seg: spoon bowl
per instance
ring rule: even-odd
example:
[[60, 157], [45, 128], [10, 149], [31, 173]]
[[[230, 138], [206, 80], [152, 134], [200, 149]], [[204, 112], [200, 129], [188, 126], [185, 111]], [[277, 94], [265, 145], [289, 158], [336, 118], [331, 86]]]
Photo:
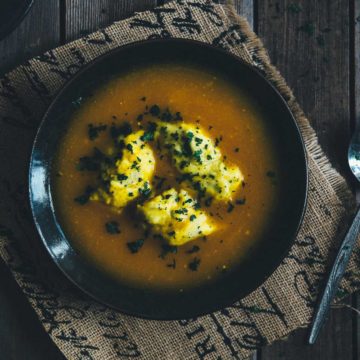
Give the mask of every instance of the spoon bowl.
[[360, 181], [360, 130], [357, 130], [353, 136], [349, 146], [348, 155], [348, 160], [349, 166], [352, 172], [358, 181]]

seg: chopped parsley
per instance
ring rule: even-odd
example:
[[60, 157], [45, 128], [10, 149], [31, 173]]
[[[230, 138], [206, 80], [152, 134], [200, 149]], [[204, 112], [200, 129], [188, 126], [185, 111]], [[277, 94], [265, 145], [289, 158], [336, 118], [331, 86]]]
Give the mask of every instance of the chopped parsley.
[[168, 108], [161, 114], [161, 120], [167, 122], [171, 122], [173, 118], [173, 116], [170, 112]]
[[133, 242], [129, 242], [128, 241], [127, 246], [132, 254], [134, 254], [138, 252], [140, 250], [144, 243], [144, 239], [139, 239]]
[[171, 253], [172, 254], [176, 254], [178, 250], [178, 248], [177, 246], [173, 246], [166, 244], [162, 244], [161, 246], [162, 250], [161, 254], [158, 256], [163, 259], [165, 258], [167, 254]]
[[110, 134], [112, 138], [116, 140], [119, 136], [123, 136], [125, 137], [131, 134], [133, 130], [132, 129], [131, 125], [127, 122], [124, 122], [122, 125], [118, 126], [117, 127], [114, 123], [111, 127], [110, 130]]
[[119, 226], [118, 222], [114, 221], [110, 221], [105, 224], [106, 231], [110, 234], [119, 234], [120, 232]]
[[200, 247], [196, 245], [195, 245], [189, 250], [185, 252], [188, 254], [192, 254], [198, 252], [200, 249]]
[[227, 212], [229, 213], [233, 211], [234, 207], [234, 206], [230, 201], [228, 204]]
[[221, 136], [218, 138], [219, 137], [215, 138], [215, 147], [217, 147], [220, 143], [222, 140], [222, 136]]
[[185, 208], [183, 208], [173, 211], [177, 214], [187, 214], [188, 212], [189, 211]]
[[97, 126], [94, 126], [95, 125], [91, 124], [92, 123], [88, 124], [88, 133], [89, 139], [93, 141], [94, 140], [98, 137], [100, 132], [104, 131], [107, 129], [107, 125], [103, 125], [101, 124]]
[[128, 143], [126, 146], [126, 149], [130, 151], [132, 155], [133, 153], [133, 148], [132, 144]]
[[93, 187], [89, 186], [87, 186], [83, 194], [75, 198], [74, 197], [74, 202], [75, 201], [81, 205], [85, 205], [88, 202], [91, 195], [94, 191], [95, 189]]
[[150, 107], [149, 111], [152, 116], [156, 117], [160, 115], [160, 107], [158, 105], [154, 105]]
[[93, 157], [87, 156], [85, 156], [80, 158], [78, 163], [76, 167], [77, 170], [82, 171], [96, 171], [100, 170], [100, 164], [98, 160]]
[[196, 219], [196, 215], [192, 214], [189, 219], [191, 220], [189, 221], [194, 221]]
[[121, 173], [117, 175], [117, 179], [120, 181], [123, 181], [128, 179], [128, 176], [124, 174], [121, 174]]
[[156, 189], [158, 190], [162, 188], [163, 185], [166, 180], [166, 178], [164, 177], [160, 177], [155, 175], [155, 179], [158, 181], [156, 185]]
[[187, 140], [188, 138], [190, 142], [193, 138], [194, 136], [194, 134], [190, 131], [186, 133]]
[[205, 201], [205, 206], [210, 207], [212, 203], [213, 199], [212, 197], [208, 197]]
[[146, 181], [143, 188], [139, 188], [139, 192], [143, 197], [148, 198], [150, 196], [151, 192], [151, 190], [149, 186], [149, 183]]
[[179, 121], [183, 120], [182, 116], [180, 112], [176, 112], [175, 115], [174, 121], [175, 119], [175, 121]]
[[200, 260], [199, 258], [195, 257], [188, 265], [188, 266], [191, 271], [197, 271], [201, 261]]
[[150, 121], [147, 131], [144, 132], [144, 136], [143, 134], [140, 139], [143, 141], [153, 141], [154, 139], [154, 134], [156, 130], [157, 126], [155, 123], [151, 122]]
[[196, 137], [195, 138], [195, 142], [198, 147], [203, 141], [203, 139]]
[[201, 164], [201, 158], [202, 150], [200, 149], [198, 150], [197, 150], [193, 153], [193, 157], [195, 158], [197, 162]]
[[236, 200], [236, 204], [239, 205], [244, 205], [246, 203], [246, 199], [244, 196], [244, 198]]

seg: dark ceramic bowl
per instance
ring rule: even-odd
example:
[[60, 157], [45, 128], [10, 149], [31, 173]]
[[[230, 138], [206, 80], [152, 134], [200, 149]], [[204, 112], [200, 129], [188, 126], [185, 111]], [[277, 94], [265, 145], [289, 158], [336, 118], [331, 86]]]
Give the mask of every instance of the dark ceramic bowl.
[[[36, 137], [31, 158], [29, 180], [31, 205], [35, 222], [41, 238], [51, 257], [68, 278], [84, 291], [99, 301], [128, 314], [153, 319], [175, 319], [188, 318], [208, 313], [229, 305], [249, 294], [264, 282], [280, 264], [292, 245], [302, 219], [306, 203], [307, 187], [307, 164], [303, 141], [293, 116], [286, 103], [278, 92], [261, 74], [232, 55], [220, 49], [194, 41], [174, 39], [141, 42], [121, 47], [97, 59], [74, 76], [59, 93], [50, 106], [44, 117]], [[257, 102], [266, 115], [273, 139], [278, 144], [282, 175], [285, 180], [281, 188], [279, 206], [275, 209], [267, 235], [236, 269], [223, 277], [221, 281], [216, 281], [180, 293], [172, 290], [147, 290], [126, 285], [115, 280], [98, 269], [90, 262], [78, 254], [64, 234], [57, 219], [52, 198], [51, 174], [52, 162], [60, 139], [74, 110], [73, 102], [81, 97], [86, 98], [91, 91], [128, 67], [144, 63], [158, 63], [174, 60], [188, 61], [199, 64], [203, 67], [215, 68], [247, 91]]]
[[33, 0], [0, 0], [0, 40], [5, 37], [13, 31], [20, 23], [26, 15], [30, 9], [33, 3]]

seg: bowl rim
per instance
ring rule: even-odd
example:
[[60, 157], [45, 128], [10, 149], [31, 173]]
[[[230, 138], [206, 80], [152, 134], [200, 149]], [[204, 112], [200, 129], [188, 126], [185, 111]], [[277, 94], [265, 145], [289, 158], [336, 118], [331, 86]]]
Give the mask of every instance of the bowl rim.
[[161, 38], [140, 40], [119, 46], [95, 58], [86, 64], [75, 73], [70, 79], [65, 82], [55, 94], [42, 117], [37, 129], [33, 142], [28, 171], [29, 199], [33, 221], [41, 240], [52, 260], [70, 282], [86, 294], [92, 299], [123, 313], [127, 315], [149, 320], [162, 321], [184, 320], [184, 316], [172, 317], [165, 316], [157, 317], [140, 312], [129, 311], [122, 309], [90, 292], [75, 280], [61, 265], [58, 258], [54, 256], [37, 220], [36, 211], [32, 199], [33, 195], [31, 183], [31, 178], [34, 156], [40, 132], [50, 113], [57, 102], [74, 82], [93, 66], [97, 64], [119, 52], [142, 45], [146, 43], [187, 43], [199, 46], [207, 50], [216, 51], [230, 57], [253, 72], [263, 80], [271, 89], [281, 102], [287, 112], [296, 132], [303, 159], [301, 166], [304, 166], [303, 180], [304, 191], [302, 200], [301, 213], [294, 228], [289, 244], [281, 254], [279, 253], [278, 260], [270, 267], [267, 272], [261, 279], [257, 280], [244, 297], [240, 294], [225, 301], [220, 302], [208, 307], [202, 312], [191, 313], [187, 318], [203, 316], [220, 310], [233, 304], [237, 301], [249, 295], [261, 286], [275, 271], [281, 264], [293, 245], [303, 222], [308, 202], [309, 177], [308, 156], [302, 133], [294, 115], [288, 103], [278, 89], [254, 66], [248, 63], [236, 55], [222, 48], [198, 40], [173, 37], [175, 38]]

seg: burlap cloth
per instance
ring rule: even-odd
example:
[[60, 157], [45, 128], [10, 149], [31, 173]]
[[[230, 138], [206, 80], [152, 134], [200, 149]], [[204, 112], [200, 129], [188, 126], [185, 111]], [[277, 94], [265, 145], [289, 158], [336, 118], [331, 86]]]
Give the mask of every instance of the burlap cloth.
[[[344, 227], [353, 209], [353, 198], [343, 178], [334, 170], [318, 144], [316, 135], [296, 102], [292, 93], [277, 70], [272, 66], [263, 45], [249, 27], [245, 19], [238, 17], [231, 5], [220, 5], [200, 0], [180, 0], [150, 11], [144, 12], [28, 61], [1, 79], [0, 90], [0, 167], [0, 254], [33, 307], [48, 334], [68, 359], [102, 359], [125, 358], [158, 359], [242, 359], [250, 354], [252, 350], [286, 336], [296, 328], [306, 326], [311, 318], [318, 289], [341, 238]], [[172, 322], [149, 321], [130, 317], [98, 304], [74, 288], [52, 264], [40, 243], [32, 222], [27, 199], [27, 173], [30, 150], [37, 126], [54, 94], [80, 68], [99, 55], [129, 42], [158, 37], [173, 37], [190, 38], [213, 44], [234, 53], [260, 70], [279, 89], [291, 108], [301, 129], [306, 144], [310, 175], [308, 204], [305, 217], [296, 241], [289, 254], [272, 276], [259, 288], [250, 295], [233, 306], [213, 314], [196, 319]], [[340, 290], [340, 296], [354, 291], [360, 286], [360, 248], [356, 249]]]

